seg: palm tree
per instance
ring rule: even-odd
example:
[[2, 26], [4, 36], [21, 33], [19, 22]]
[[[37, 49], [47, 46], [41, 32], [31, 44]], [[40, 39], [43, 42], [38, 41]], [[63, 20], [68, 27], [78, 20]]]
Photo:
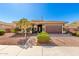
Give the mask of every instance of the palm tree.
[[26, 29], [30, 27], [31, 27], [31, 25], [30, 21], [26, 20], [28, 19], [23, 18], [21, 19], [19, 19], [21, 20], [16, 23], [17, 27], [18, 27], [22, 30], [20, 31], [24, 31], [25, 35], [26, 39], [27, 38], [26, 33], [27, 33]]

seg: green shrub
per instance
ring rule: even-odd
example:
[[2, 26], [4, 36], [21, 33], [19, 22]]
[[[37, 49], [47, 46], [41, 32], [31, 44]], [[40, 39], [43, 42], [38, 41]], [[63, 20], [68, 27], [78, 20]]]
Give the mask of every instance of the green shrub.
[[0, 36], [5, 34], [5, 30], [1, 30], [0, 28]]
[[39, 43], [49, 43], [50, 42], [50, 38], [48, 34], [49, 33], [43, 32], [42, 32], [38, 34], [37, 37]]
[[76, 33], [77, 34], [75, 35], [79, 37], [79, 31], [77, 31]]
[[18, 31], [16, 29], [12, 29], [11, 31], [12, 33], [16, 33]]

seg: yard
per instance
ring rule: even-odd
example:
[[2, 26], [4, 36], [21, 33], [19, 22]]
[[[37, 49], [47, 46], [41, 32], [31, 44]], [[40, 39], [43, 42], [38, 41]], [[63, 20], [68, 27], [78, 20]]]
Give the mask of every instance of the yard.
[[20, 40], [24, 39], [24, 37], [15, 37], [17, 36], [13, 37], [11, 37], [15, 35], [15, 33], [6, 33], [2, 36], [0, 36], [0, 44], [3, 45], [17, 45], [18, 44]]
[[[79, 46], [79, 37], [72, 36], [67, 34], [50, 34], [50, 36], [52, 40], [51, 39], [52, 43], [51, 45], [54, 46]], [[6, 33], [5, 35], [1, 36], [0, 37], [0, 45], [16, 45], [23, 44], [25, 42], [24, 37], [25, 36], [13, 36], [16, 34], [12, 33]], [[35, 35], [34, 37], [36, 37]], [[31, 37], [32, 37], [32, 36], [31, 35]]]

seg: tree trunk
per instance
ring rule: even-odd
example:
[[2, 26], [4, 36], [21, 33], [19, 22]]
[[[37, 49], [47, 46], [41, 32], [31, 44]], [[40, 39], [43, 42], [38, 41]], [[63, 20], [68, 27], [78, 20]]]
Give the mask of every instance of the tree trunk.
[[27, 38], [26, 31], [25, 29], [25, 38]]

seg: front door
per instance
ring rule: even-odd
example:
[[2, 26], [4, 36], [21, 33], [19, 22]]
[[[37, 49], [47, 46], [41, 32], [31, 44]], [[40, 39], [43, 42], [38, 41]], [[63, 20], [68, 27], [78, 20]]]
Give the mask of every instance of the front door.
[[38, 25], [37, 26], [37, 31], [38, 33], [42, 32], [42, 24]]

